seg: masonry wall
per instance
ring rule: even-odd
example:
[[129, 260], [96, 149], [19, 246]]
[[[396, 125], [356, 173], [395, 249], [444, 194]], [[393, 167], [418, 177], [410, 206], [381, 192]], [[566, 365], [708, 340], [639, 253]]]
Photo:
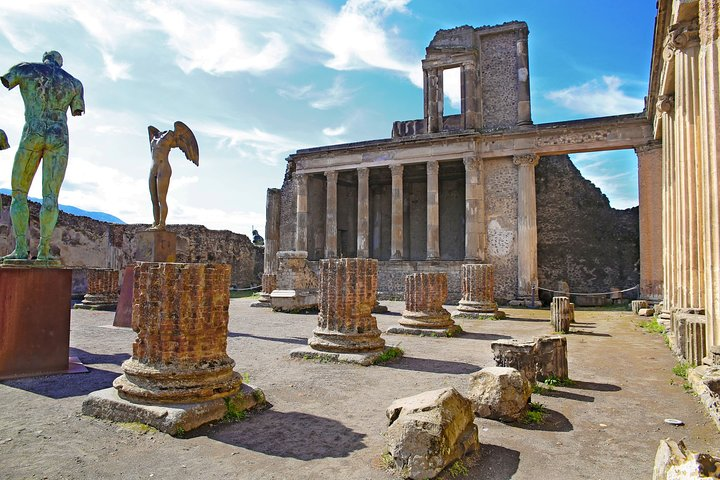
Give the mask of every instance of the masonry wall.
[[555, 289], [560, 281], [567, 282], [572, 292], [606, 292], [613, 288], [628, 288], [639, 284], [639, 242], [638, 207], [619, 211], [611, 208], [607, 197], [589, 181], [584, 179], [567, 155], [541, 158], [536, 170], [537, 220], [538, 234], [538, 274], [540, 287]]
[[480, 37], [481, 56], [482, 100], [482, 124], [485, 129], [516, 126], [517, 121], [517, 106], [518, 102], [517, 83], [517, 51], [516, 40], [517, 34], [514, 30], [501, 33], [485, 34]]

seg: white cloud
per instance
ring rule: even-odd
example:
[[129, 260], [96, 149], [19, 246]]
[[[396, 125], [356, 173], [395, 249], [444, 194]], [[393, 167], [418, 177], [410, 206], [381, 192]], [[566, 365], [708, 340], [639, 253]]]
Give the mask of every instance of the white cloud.
[[635, 153], [629, 150], [620, 150], [618, 151], [609, 151], [580, 153], [570, 155], [572, 161], [586, 179], [590, 181], [607, 196], [612, 207], [618, 209], [630, 208], [638, 205], [637, 159]]
[[105, 75], [113, 81], [130, 79], [131, 77], [129, 73], [130, 64], [116, 61], [110, 53], [103, 51], [101, 52], [105, 68]]
[[450, 105], [454, 108], [458, 110], [461, 108], [461, 89], [460, 80], [461, 82], [460, 67], [457, 68], [447, 69], [443, 71], [443, 90], [444, 94], [450, 101]]
[[343, 125], [340, 126], [335, 128], [326, 127], [322, 131], [323, 134], [330, 137], [334, 137], [342, 135], [347, 132], [347, 128]]
[[228, 230], [250, 236], [253, 227], [260, 232], [264, 232], [265, 218], [265, 212], [240, 211], [234, 210], [230, 211], [217, 208], [204, 208], [185, 205], [172, 205], [173, 199], [170, 197], [168, 201], [171, 206], [168, 215], [168, 222], [174, 224], [201, 224], [210, 229], [224, 230]]
[[310, 106], [316, 109], [325, 110], [346, 104], [351, 98], [354, 91], [349, 89], [345, 88], [342, 78], [336, 77], [331, 88], [318, 94], [318, 98], [310, 103]]
[[629, 96], [619, 88], [624, 84], [618, 76], [602, 76], [602, 82], [595, 80], [580, 85], [546, 93], [546, 98], [557, 103], [574, 112], [585, 115], [604, 116], [643, 111], [644, 103], [643, 99]]

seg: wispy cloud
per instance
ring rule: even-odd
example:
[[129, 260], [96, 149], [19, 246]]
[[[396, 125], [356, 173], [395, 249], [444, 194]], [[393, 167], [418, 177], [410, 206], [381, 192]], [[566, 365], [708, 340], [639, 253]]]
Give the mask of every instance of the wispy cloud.
[[342, 135], [347, 132], [347, 128], [343, 125], [340, 126], [335, 128], [328, 127], [323, 129], [322, 132], [325, 135], [331, 137], [336, 137]]
[[619, 209], [631, 208], [638, 205], [637, 161], [635, 153], [629, 150], [594, 152], [574, 154], [570, 155], [571, 159], [583, 176], [601, 190], [610, 199], [611, 207]]
[[346, 104], [351, 98], [354, 90], [347, 89], [344, 85], [344, 81], [340, 77], [336, 77], [331, 88], [325, 91], [319, 93], [314, 101], [310, 102], [310, 106], [316, 109], [325, 110]]
[[618, 76], [603, 76], [602, 81], [594, 80], [578, 86], [574, 86], [564, 89], [550, 92], [546, 94], [546, 98], [576, 113], [592, 116], [602, 116], [643, 111], [644, 104], [643, 99], [630, 96], [621, 90], [621, 86], [625, 83]]
[[130, 67], [130, 63], [120, 62], [116, 61], [109, 52], [101, 52], [105, 69], [105, 75], [113, 81], [130, 79], [131, 77], [129, 73]]

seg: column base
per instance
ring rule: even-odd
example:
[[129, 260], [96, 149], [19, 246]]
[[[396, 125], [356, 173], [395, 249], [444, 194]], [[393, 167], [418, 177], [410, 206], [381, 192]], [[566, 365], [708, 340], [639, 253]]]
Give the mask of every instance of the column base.
[[319, 360], [323, 362], [346, 363], [351, 363], [358, 364], [362, 366], [369, 366], [373, 364], [387, 351], [394, 347], [386, 346], [378, 350], [348, 353], [322, 351], [314, 349], [310, 346], [306, 346], [290, 351], [290, 358], [309, 360]]
[[309, 339], [308, 343], [314, 350], [335, 353], [359, 353], [375, 351], [381, 351], [385, 346], [385, 341], [381, 338], [381, 334], [380, 330], [376, 328], [372, 330], [361, 333], [343, 333], [332, 330], [325, 330], [318, 327], [313, 332], [313, 337]]
[[257, 301], [251, 303], [250, 305], [251, 307], [268, 308], [272, 308], [271, 299], [270, 293], [262, 292], [259, 297]]
[[445, 328], [430, 328], [410, 327], [403, 325], [391, 326], [385, 333], [394, 334], [399, 334], [436, 337], [454, 337], [462, 334], [463, 330], [459, 325], [452, 324], [452, 325]]
[[118, 301], [117, 295], [96, 295], [86, 294], [80, 303], [75, 304], [73, 308], [78, 309], [108, 311], [115, 311], [117, 307]]
[[318, 291], [282, 290], [276, 289], [270, 294], [271, 300], [271, 305], [274, 311], [278, 311], [288, 313], [300, 313], [310, 311], [316, 311], [318, 307]]
[[501, 310], [497, 310], [494, 312], [481, 312], [463, 311], [457, 310], [450, 315], [453, 320], [458, 319], [476, 319], [483, 320], [481, 319], [498, 320], [504, 319], [507, 317], [505, 312]]

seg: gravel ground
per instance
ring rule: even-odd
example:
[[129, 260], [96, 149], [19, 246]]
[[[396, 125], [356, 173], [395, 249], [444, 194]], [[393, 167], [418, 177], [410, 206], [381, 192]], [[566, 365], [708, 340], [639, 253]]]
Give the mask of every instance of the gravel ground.
[[[451, 385], [466, 394], [469, 373], [493, 364], [490, 341], [503, 338], [527, 339], [550, 332], [548, 310], [505, 309], [510, 318], [499, 321], [461, 320], [465, 334], [457, 338], [442, 338], [383, 335], [388, 344], [400, 344], [406, 357], [382, 366], [365, 367], [289, 359], [289, 350], [305, 344], [316, 323], [316, 315], [288, 315], [250, 307], [250, 299], [231, 300], [228, 351], [238, 370], [264, 391], [272, 407], [237, 423], [209, 425], [180, 438], [80, 415], [81, 404], [89, 392], [108, 387], [121, 371], [120, 364], [130, 356], [134, 331], [112, 328], [113, 312], [72, 311], [71, 352], [90, 368], [90, 373], [52, 376], [0, 382], [0, 478], [101, 479], [223, 479], [393, 479], [380, 460], [384, 450], [385, 410], [394, 399]], [[629, 312], [578, 310], [568, 342], [570, 376], [576, 383], [571, 387], [558, 387], [544, 395], [533, 394], [533, 400], [544, 404], [549, 413], [542, 425], [507, 424], [478, 418], [482, 451], [465, 461], [471, 479], [651, 479], [655, 452], [661, 438], [683, 439], [691, 449], [720, 454], [720, 434], [695, 397], [683, 391], [682, 381], [670, 371], [676, 362], [659, 335], [642, 332]], [[391, 312], [376, 316], [382, 331], [395, 324], [404, 304], [385, 301]], [[662, 422], [666, 418], [680, 418], [686, 425], [675, 428]]]

